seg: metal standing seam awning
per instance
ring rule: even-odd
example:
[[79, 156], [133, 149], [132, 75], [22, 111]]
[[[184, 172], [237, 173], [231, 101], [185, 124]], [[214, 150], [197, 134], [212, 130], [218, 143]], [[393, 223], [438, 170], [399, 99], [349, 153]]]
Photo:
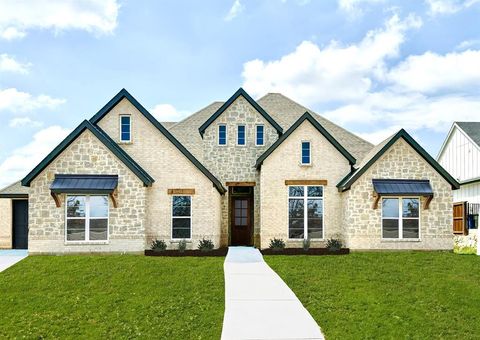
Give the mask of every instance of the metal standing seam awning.
[[430, 203], [433, 198], [434, 194], [429, 180], [421, 180], [399, 179], [372, 179], [372, 183], [374, 188], [374, 193], [375, 201], [373, 205], [374, 210], [378, 208], [378, 202], [382, 196], [419, 196], [428, 197], [424, 205], [424, 209], [428, 209]]
[[56, 174], [53, 182], [50, 187], [52, 197], [53, 197], [58, 208], [61, 204], [57, 194], [108, 194], [112, 199], [113, 204], [116, 209], [117, 205], [116, 196], [116, 191], [118, 184], [118, 175], [72, 175]]

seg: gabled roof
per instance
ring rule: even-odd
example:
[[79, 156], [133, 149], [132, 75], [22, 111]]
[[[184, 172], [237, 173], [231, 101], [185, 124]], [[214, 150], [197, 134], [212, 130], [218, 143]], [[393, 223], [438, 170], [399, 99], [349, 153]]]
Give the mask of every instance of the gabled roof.
[[244, 88], [239, 88], [234, 94], [234, 95], [227, 100], [212, 116], [199, 127], [199, 131], [202, 138], [206, 129], [239, 97], [242, 96], [246, 99], [248, 103], [254, 107], [256, 111], [260, 113], [277, 131], [278, 134], [281, 135], [283, 131], [282, 127], [254, 100], [249, 96], [247, 92], [242, 89]]
[[226, 192], [226, 190], [218, 179], [185, 148], [162, 124], [156, 119], [127, 91], [127, 90], [123, 89], [115, 96], [101, 109], [90, 119], [90, 123], [97, 125], [98, 122], [116, 106], [119, 102], [125, 98], [151, 123], [188, 159], [211, 181], [218, 191], [222, 194]]
[[93, 134], [117, 157], [143, 182], [145, 186], [150, 186], [155, 180], [143, 169], [100, 128], [92, 124], [87, 120], [85, 120], [73, 131], [49, 154], [21, 181], [23, 186], [30, 186], [31, 181], [42, 171], [86, 130], [88, 130]]
[[349, 174], [337, 184], [339, 191], [345, 191], [350, 189], [351, 185], [375, 163], [396, 141], [402, 138], [428, 163], [448, 182], [450, 183], [453, 189], [459, 189], [459, 183], [434, 159], [403, 129], [402, 129], [394, 135], [388, 138], [378, 145], [367, 155], [358, 168]]
[[480, 146], [480, 122], [455, 122], [472, 141], [476, 143], [479, 148]]
[[323, 128], [320, 124], [309, 112], [305, 112], [279, 139], [258, 158], [255, 165], [258, 170], [266, 158], [281, 144], [287, 139], [289, 135], [295, 131], [305, 120], [309, 121], [342, 155], [348, 160], [351, 165], [355, 164], [356, 160], [332, 135]]
[[28, 188], [22, 186], [20, 181], [18, 181], [0, 190], [0, 198], [28, 198], [29, 190]]

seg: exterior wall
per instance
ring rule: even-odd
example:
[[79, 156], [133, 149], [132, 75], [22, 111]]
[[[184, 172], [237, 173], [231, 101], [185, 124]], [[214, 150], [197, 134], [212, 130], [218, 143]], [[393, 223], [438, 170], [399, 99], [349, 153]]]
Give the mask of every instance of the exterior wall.
[[9, 249], [12, 247], [12, 203], [11, 199], [0, 199], [0, 249], [4, 248]]
[[480, 149], [460, 130], [455, 125], [450, 136], [450, 137], [447, 141], [444, 149], [439, 158], [439, 163], [455, 178], [460, 181], [463, 181], [480, 177]]
[[[288, 240], [288, 188], [285, 184], [285, 180], [327, 180], [328, 182], [324, 189], [324, 240], [342, 233], [341, 219], [342, 203], [342, 195], [337, 190], [336, 185], [350, 170], [349, 162], [332, 144], [307, 121], [305, 121], [264, 161], [261, 170], [261, 195], [262, 199], [261, 210], [261, 248], [268, 247], [270, 239], [275, 237], [283, 239], [287, 243], [287, 247], [302, 247], [303, 240]], [[301, 140], [311, 142], [311, 166], [300, 166], [301, 156]], [[312, 246], [325, 246], [324, 241], [312, 241]]]
[[[142, 252], [145, 248], [145, 237], [146, 200], [147, 194], [146, 189], [141, 181], [119, 160], [89, 131], [85, 131], [60, 155], [40, 174], [32, 181], [30, 190], [29, 203], [29, 253], [100, 252]], [[118, 207], [114, 208], [111, 200], [109, 210], [109, 241], [105, 244], [89, 244], [83, 243], [73, 244], [65, 242], [65, 195], [60, 195], [61, 207], [57, 208], [51, 195], [49, 188], [56, 174], [117, 174], [119, 178], [118, 189]]]
[[[195, 193], [192, 197], [192, 237], [191, 248], [196, 248], [198, 241], [204, 237], [212, 240], [217, 248], [220, 244], [221, 234], [220, 226], [221, 210], [221, 196], [207, 177], [199, 170], [130, 103], [127, 99], [123, 99], [120, 103], [109, 112], [98, 124], [113, 139], [138, 163], [156, 180], [151, 187], [147, 189], [146, 218], [146, 226], [145, 231], [147, 248], [153, 239], [163, 239], [175, 249], [177, 242], [172, 240], [171, 225], [172, 196], [167, 193], [167, 189], [195, 189]], [[119, 122], [121, 114], [131, 114], [132, 133], [132, 143], [119, 143]]]
[[[258, 244], [260, 229], [260, 177], [254, 166], [258, 157], [266, 151], [278, 138], [278, 134], [274, 127], [259, 113], [248, 102], [243, 96], [239, 96], [206, 130], [203, 137], [204, 162], [205, 166], [224, 184], [228, 181], [257, 182], [254, 191], [254, 234], [255, 244]], [[222, 199], [222, 235], [224, 235], [222, 241], [223, 245], [228, 243], [228, 238], [230, 218], [228, 207], [229, 198], [227, 193]], [[237, 125], [246, 125], [246, 146], [237, 146]], [[221, 146], [218, 145], [218, 125], [225, 124], [227, 128], [227, 145]], [[256, 125], [264, 125], [264, 146], [256, 146]]]
[[[353, 184], [350, 190], [344, 193], [344, 226], [347, 246], [354, 249], [453, 249], [452, 220], [452, 190], [450, 185], [401, 138], [373, 165]], [[382, 240], [381, 204], [377, 209], [371, 208], [374, 201], [372, 179], [383, 179], [429, 179], [434, 193], [434, 197], [428, 210], [422, 209], [425, 198], [421, 198], [420, 219], [420, 241], [390, 240]]]
[[465, 184], [461, 185], [460, 189], [453, 191], [453, 201], [456, 202], [460, 202], [467, 201], [471, 203], [480, 203], [480, 182], [475, 182], [477, 183]]

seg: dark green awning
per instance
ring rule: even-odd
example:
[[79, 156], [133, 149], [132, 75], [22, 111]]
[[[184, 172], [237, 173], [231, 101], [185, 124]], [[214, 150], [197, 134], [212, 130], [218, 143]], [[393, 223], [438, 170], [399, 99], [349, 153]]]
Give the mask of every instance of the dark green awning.
[[56, 175], [50, 189], [53, 194], [67, 193], [68, 194], [110, 194], [117, 188], [118, 182], [118, 175]]

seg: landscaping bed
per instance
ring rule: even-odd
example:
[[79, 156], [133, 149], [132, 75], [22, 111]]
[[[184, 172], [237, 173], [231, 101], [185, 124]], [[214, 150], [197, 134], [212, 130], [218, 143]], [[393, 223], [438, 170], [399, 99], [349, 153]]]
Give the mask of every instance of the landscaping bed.
[[206, 250], [186, 250], [182, 251], [176, 250], [165, 250], [161, 251], [153, 250], [145, 250], [145, 256], [154, 256], [177, 257], [226, 257], [228, 250], [228, 248], [218, 248], [220, 249]]
[[350, 253], [349, 248], [344, 248], [337, 250], [330, 250], [326, 248], [312, 248], [305, 250], [302, 248], [285, 248], [283, 249], [266, 249], [260, 250], [263, 255], [317, 255], [315, 256], [322, 255], [345, 255]]

